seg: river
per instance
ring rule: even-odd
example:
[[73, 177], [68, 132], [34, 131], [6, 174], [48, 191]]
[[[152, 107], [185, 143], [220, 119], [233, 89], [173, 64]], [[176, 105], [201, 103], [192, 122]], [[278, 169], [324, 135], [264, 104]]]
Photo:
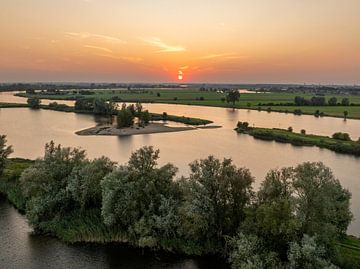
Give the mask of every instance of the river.
[[[259, 187], [266, 174], [270, 169], [296, 165], [306, 161], [321, 161], [332, 169], [336, 177], [338, 177], [344, 187], [350, 190], [353, 194], [351, 206], [355, 219], [350, 225], [348, 233], [359, 236], [360, 232], [360, 183], [360, 158], [336, 153], [328, 150], [315, 147], [298, 147], [287, 144], [257, 140], [250, 136], [238, 134], [233, 130], [238, 121], [246, 121], [253, 125], [260, 127], [276, 127], [285, 128], [292, 126], [296, 132], [304, 129], [309, 133], [325, 135], [331, 135], [336, 132], [347, 132], [354, 138], [360, 137], [360, 121], [326, 117], [322, 118], [316, 118], [308, 115], [298, 116], [291, 114], [262, 112], [251, 110], [235, 110], [231, 109], [180, 105], [154, 104], [144, 104], [145, 108], [152, 112], [160, 113], [165, 112], [175, 115], [197, 117], [214, 121], [214, 125], [222, 125], [221, 129], [201, 129], [185, 132], [142, 135], [128, 137], [76, 136], [74, 132], [95, 125], [94, 116], [43, 110], [32, 110], [25, 108], [0, 109], [0, 133], [7, 135], [8, 141], [15, 148], [12, 157], [35, 158], [42, 156], [45, 143], [52, 140], [65, 146], [80, 147], [87, 150], [88, 156], [92, 158], [104, 155], [119, 163], [125, 163], [133, 151], [145, 145], [150, 145], [160, 149], [160, 164], [170, 162], [179, 167], [179, 176], [189, 174], [188, 164], [195, 159], [204, 158], [211, 154], [221, 158], [232, 158], [235, 164], [249, 168], [256, 179], [254, 186], [255, 190]], [[19, 103], [25, 100], [8, 93], [0, 93], [0, 102], [11, 102], [14, 97]], [[199, 268], [190, 266], [182, 268]]]

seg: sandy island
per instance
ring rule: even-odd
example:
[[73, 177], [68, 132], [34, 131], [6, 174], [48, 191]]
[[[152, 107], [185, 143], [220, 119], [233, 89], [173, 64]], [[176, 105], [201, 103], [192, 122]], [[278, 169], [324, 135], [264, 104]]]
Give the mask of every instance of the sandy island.
[[167, 132], [172, 132], [187, 131], [196, 129], [197, 128], [187, 126], [181, 127], [169, 127], [164, 124], [160, 123], [151, 123], [144, 127], [133, 127], [123, 128], [119, 129], [112, 125], [100, 125], [90, 128], [86, 129], [76, 132], [77, 135], [101, 135], [120, 136], [124, 136], [144, 134], [162, 133]]
[[173, 127], [167, 126], [163, 123], [151, 123], [144, 127], [133, 127], [123, 128], [119, 129], [112, 125], [100, 125], [93, 127], [89, 128], [76, 132], [77, 135], [87, 136], [94, 135], [122, 136], [138, 135], [143, 134], [152, 134], [156, 133], [175, 132], [188, 131], [202, 128], [200, 129], [215, 128], [221, 128], [221, 126], [214, 126], [192, 127], [188, 126], [180, 127]]

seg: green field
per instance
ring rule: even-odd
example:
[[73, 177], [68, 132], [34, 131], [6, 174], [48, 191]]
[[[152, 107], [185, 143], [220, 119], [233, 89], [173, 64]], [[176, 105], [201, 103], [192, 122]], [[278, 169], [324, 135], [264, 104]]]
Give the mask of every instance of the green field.
[[342, 240], [338, 243], [339, 251], [340, 254], [343, 258], [343, 268], [349, 268], [347, 269], [356, 268], [360, 268], [360, 240], [357, 238], [352, 236], [348, 236]]
[[[95, 90], [93, 95], [84, 95], [77, 93], [71, 93], [62, 95], [40, 94], [35, 95], [42, 99], [65, 100], [74, 100], [80, 97], [88, 97], [100, 98], [110, 100], [115, 97], [121, 102], [140, 102], [145, 103], [154, 102], [159, 103], [182, 104], [221, 107], [232, 107], [232, 105], [221, 100], [226, 97], [226, 93], [211, 91], [201, 91], [197, 89], [156, 89], [136, 90], [119, 89], [115, 90]], [[323, 112], [325, 116], [343, 117], [344, 111], [348, 111], [348, 118], [360, 119], [360, 106], [276, 106], [266, 105], [269, 103], [293, 103], [295, 96], [300, 96], [309, 99], [315, 95], [313, 94], [283, 93], [242, 93], [240, 97], [240, 101], [235, 104], [235, 108], [252, 109], [259, 109], [259, 102], [263, 104], [260, 107], [262, 110], [266, 110], [270, 107], [272, 111], [293, 113], [294, 109], [301, 109], [303, 114], [314, 114], [316, 110]], [[328, 99], [335, 96], [339, 103], [343, 97], [349, 98], [350, 103], [360, 105], [360, 95], [328, 95], [324, 98]], [[18, 95], [25, 97], [34, 96], [22, 93]]]

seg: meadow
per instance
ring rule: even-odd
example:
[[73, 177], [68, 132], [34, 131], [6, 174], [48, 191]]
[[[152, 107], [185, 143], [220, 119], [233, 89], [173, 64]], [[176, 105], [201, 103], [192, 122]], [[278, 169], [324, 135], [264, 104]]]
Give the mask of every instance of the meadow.
[[[360, 119], [360, 95], [349, 95], [329, 94], [324, 96], [327, 100], [335, 96], [340, 103], [343, 98], [348, 98], [351, 105], [347, 106], [338, 105], [336, 106], [297, 106], [293, 105], [296, 95], [308, 99], [316, 95], [312, 93], [278, 93], [273, 92], [265, 93], [261, 92], [247, 93], [242, 93], [239, 102], [236, 102], [234, 106], [226, 102], [226, 93], [219, 91], [203, 91], [194, 88], [192, 89], [131, 89], [99, 90], [85, 91], [88, 93], [83, 95], [81, 91], [69, 92], [65, 94], [58, 94], [38, 93], [35, 96], [41, 99], [64, 100], [74, 100], [78, 98], [97, 98], [122, 102], [162, 103], [209, 106], [220, 107], [231, 107], [243, 109], [249, 109], [264, 110], [288, 113], [294, 113], [294, 111], [300, 109], [303, 114], [314, 114], [317, 110], [325, 116], [344, 117], [344, 111], [348, 112], [347, 118]], [[30, 94], [20, 93], [19, 96], [25, 97], [34, 96]], [[93, 94], [88, 94], [90, 92]]]

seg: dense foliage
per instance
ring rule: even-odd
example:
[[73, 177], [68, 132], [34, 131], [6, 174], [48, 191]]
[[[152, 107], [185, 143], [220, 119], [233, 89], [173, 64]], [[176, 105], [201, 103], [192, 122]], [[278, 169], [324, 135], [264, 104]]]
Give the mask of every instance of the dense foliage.
[[240, 99], [240, 92], [237, 90], [232, 90], [227, 93], [226, 98], [227, 103], [232, 103], [234, 107], [235, 106], [235, 102], [238, 102]]
[[0, 135], [0, 177], [1, 175], [2, 174], [6, 164], [6, 161], [8, 157], [13, 151], [11, 146], [7, 146], [6, 143], [7, 143], [6, 136], [4, 135]]
[[248, 169], [236, 167], [230, 159], [219, 160], [212, 156], [190, 163], [190, 177], [175, 180], [177, 169], [171, 163], [158, 167], [159, 151], [149, 147], [142, 148], [131, 155], [128, 163], [119, 166], [104, 157], [93, 160], [87, 159], [84, 151], [79, 149], [65, 148], [51, 142], [45, 146], [45, 156], [23, 171], [19, 183], [21, 187], [15, 195], [19, 197], [30, 223], [37, 232], [48, 233], [70, 242], [82, 241], [103, 242], [127, 242], [135, 246], [169, 250], [182, 253], [199, 255], [210, 253], [227, 256], [232, 268], [338, 268], [334, 265], [349, 268], [355, 268], [351, 260], [339, 254], [337, 244], [342, 238], [352, 218], [349, 206], [351, 196], [334, 177], [330, 169], [319, 163], [306, 163], [293, 167], [269, 171], [258, 192], [254, 192], [252, 188], [253, 178]]
[[34, 109], [38, 109], [40, 108], [41, 100], [39, 98], [35, 97], [31, 97], [27, 99], [27, 104], [28, 104], [30, 108]]

